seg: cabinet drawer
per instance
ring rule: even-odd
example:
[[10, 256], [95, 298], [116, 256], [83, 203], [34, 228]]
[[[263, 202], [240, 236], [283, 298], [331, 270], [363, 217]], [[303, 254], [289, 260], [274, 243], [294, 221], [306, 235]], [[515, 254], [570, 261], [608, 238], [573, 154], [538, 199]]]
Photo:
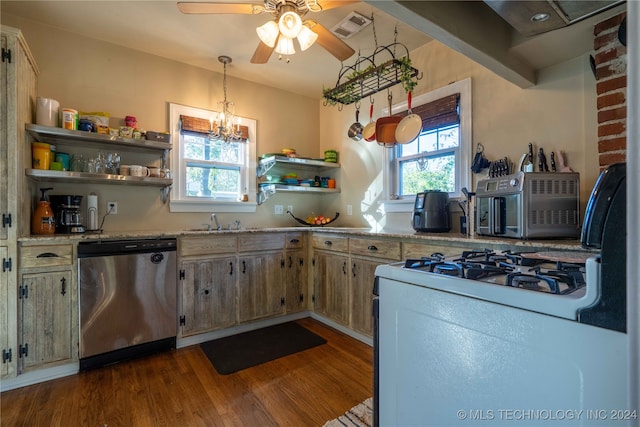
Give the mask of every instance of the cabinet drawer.
[[237, 248], [237, 238], [235, 235], [231, 236], [222, 236], [217, 236], [196, 237], [182, 238], [179, 241], [179, 250], [180, 256], [187, 256], [202, 255], [226, 253], [235, 253]]
[[401, 260], [401, 245], [399, 241], [392, 241], [351, 238], [349, 246], [351, 254], [369, 256], [383, 258], [393, 260]]
[[349, 239], [345, 237], [330, 235], [317, 235], [313, 234], [312, 241], [313, 248], [320, 249], [324, 249], [333, 251], [344, 252], [348, 252], [349, 244]]
[[268, 250], [284, 249], [284, 234], [257, 233], [253, 234], [249, 233], [239, 236], [239, 251], [244, 252]]
[[73, 245], [43, 245], [41, 246], [26, 246], [20, 247], [19, 257], [20, 263], [20, 268], [36, 268], [54, 266], [71, 265], [73, 262]]
[[298, 249], [304, 247], [305, 240], [305, 233], [287, 233], [285, 237], [285, 247], [288, 249]]
[[412, 259], [428, 256], [434, 253], [441, 253], [447, 256], [459, 255], [463, 249], [457, 246], [447, 246], [439, 244], [431, 244], [409, 243], [403, 243], [403, 259], [413, 258]]

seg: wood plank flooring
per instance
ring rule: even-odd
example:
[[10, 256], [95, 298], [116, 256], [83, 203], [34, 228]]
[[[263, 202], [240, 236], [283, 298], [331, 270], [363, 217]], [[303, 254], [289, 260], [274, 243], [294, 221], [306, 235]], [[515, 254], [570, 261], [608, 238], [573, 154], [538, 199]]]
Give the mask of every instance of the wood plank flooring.
[[321, 426], [372, 395], [373, 351], [371, 347], [308, 317], [297, 322], [328, 340], [326, 344], [225, 376], [218, 374], [198, 345], [118, 364], [39, 384], [5, 392], [0, 395], [0, 423], [1, 427], [18, 426], [92, 426], [99, 427], [178, 426], [182, 427], [201, 426]]

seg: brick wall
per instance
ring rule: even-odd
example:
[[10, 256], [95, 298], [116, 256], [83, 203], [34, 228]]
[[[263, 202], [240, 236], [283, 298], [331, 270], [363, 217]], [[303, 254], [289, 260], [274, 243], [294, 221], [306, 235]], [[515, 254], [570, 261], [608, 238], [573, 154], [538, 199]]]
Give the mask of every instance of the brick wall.
[[613, 163], [626, 161], [626, 117], [627, 105], [626, 98], [627, 76], [627, 61], [626, 46], [622, 45], [618, 38], [618, 29], [626, 13], [622, 13], [597, 24], [594, 28], [594, 54], [596, 69], [595, 73], [596, 77], [598, 121], [598, 142], [599, 162], [600, 168]]

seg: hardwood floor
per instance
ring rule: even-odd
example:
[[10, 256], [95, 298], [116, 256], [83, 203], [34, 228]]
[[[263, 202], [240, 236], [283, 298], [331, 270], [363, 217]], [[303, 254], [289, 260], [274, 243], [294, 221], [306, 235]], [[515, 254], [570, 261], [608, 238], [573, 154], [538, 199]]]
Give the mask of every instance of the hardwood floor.
[[373, 351], [371, 347], [307, 317], [297, 322], [328, 340], [326, 344], [225, 376], [218, 374], [198, 345], [114, 365], [2, 393], [0, 419], [0, 426], [93, 426], [97, 427], [180, 426], [321, 426], [372, 395]]

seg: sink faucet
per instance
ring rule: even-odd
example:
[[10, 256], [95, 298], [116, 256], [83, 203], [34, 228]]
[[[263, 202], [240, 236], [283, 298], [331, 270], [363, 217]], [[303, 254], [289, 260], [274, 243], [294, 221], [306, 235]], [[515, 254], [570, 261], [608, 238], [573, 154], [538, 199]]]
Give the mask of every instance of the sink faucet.
[[222, 227], [218, 221], [215, 213], [212, 213], [211, 216], [211, 221], [215, 223], [216, 227], [216, 230], [221, 230]]

